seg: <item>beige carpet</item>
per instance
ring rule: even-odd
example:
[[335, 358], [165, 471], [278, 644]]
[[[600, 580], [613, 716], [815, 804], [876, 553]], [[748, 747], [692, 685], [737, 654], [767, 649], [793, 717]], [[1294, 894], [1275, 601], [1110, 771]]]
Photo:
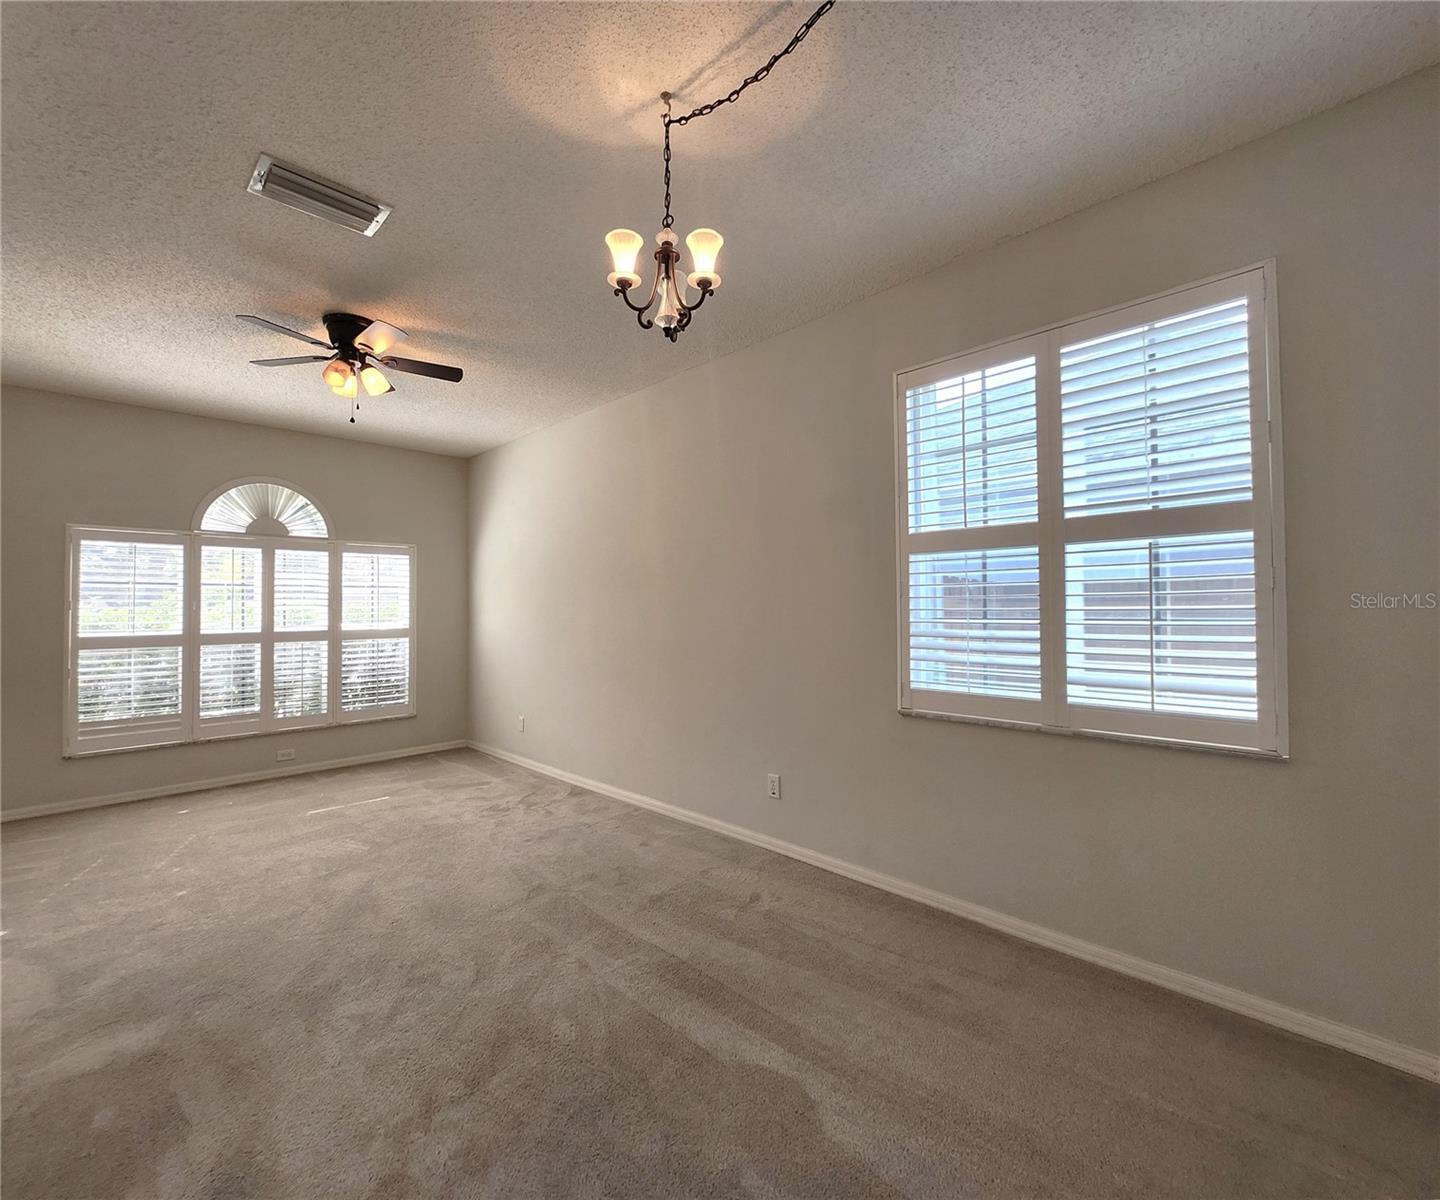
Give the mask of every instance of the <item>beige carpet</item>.
[[4, 835], [3, 1194], [6, 1200], [489, 1197], [1192, 1197], [1196, 1198], [1436, 1196], [1440, 1090], [1388, 1069], [1084, 965], [785, 859], [465, 751], [11, 824]]

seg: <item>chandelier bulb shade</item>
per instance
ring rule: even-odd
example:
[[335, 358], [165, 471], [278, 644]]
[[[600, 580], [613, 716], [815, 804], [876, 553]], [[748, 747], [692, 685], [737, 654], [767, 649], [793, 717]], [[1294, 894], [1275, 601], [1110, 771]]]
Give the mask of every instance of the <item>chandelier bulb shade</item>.
[[[779, 61], [797, 48], [818, 21], [835, 6], [835, 0], [824, 0], [784, 47], [765, 65], [725, 96], [679, 117], [671, 114], [672, 93], [662, 91], [663, 113], [664, 215], [654, 256], [657, 269], [647, 297], [639, 304], [642, 279], [636, 267], [644, 240], [631, 229], [613, 229], [604, 237], [614, 265], [606, 280], [615, 293], [635, 315], [639, 327], [648, 330], [658, 326], [671, 343], [690, 325], [694, 312], [719, 288], [718, 258], [725, 239], [716, 230], [706, 227], [696, 229], [686, 237], [692, 268], [687, 276], [682, 270], [671, 208], [671, 129], [710, 115], [720, 107], [735, 102], [746, 89], [766, 78]], [[686, 283], [697, 296], [691, 304], [686, 295]]]
[[628, 229], [615, 229], [606, 235], [605, 241], [612, 257], [613, 271], [608, 277], [610, 287], [638, 287], [642, 279], [636, 271], [637, 258], [644, 243], [640, 234]]
[[702, 228], [690, 233], [685, 240], [690, 253], [692, 270], [689, 276], [689, 285], [697, 291], [718, 290], [721, 280], [716, 268], [719, 253], [724, 243], [723, 237], [714, 229]]
[[348, 370], [344, 380], [340, 385], [332, 385], [332, 391], [338, 396], [348, 399], [354, 399], [358, 393], [358, 375], [352, 370]]

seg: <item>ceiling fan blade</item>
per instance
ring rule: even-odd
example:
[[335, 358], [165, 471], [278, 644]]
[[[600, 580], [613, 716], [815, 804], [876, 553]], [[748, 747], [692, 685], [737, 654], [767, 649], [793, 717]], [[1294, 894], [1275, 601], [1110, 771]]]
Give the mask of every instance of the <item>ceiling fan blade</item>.
[[290, 357], [260, 360], [250, 360], [253, 365], [260, 365], [270, 367], [275, 367], [307, 363], [328, 361], [330, 356], [320, 355], [307, 355], [309, 356]]
[[356, 336], [354, 344], [359, 349], [365, 350], [378, 358], [408, 336], [406, 332], [383, 321], [374, 321]]
[[244, 314], [237, 314], [237, 318], [267, 329], [284, 334], [301, 341], [326, 349], [331, 349], [329, 343], [321, 341], [287, 327], [275, 323], [254, 315]]
[[404, 358], [388, 356], [379, 359], [383, 366], [403, 372], [426, 376], [458, 383], [464, 378], [462, 368]]

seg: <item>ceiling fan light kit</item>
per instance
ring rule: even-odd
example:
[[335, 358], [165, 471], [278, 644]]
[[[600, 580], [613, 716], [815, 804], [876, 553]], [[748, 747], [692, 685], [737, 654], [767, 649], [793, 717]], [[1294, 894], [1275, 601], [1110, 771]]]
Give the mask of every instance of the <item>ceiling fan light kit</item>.
[[[671, 128], [707, 116], [722, 105], [734, 103], [747, 88], [767, 77], [779, 60], [794, 51], [817, 22], [834, 6], [835, 0], [825, 0], [778, 53], [727, 95], [677, 118], [671, 115], [671, 92], [662, 92], [663, 112], [664, 212], [661, 230], [656, 236], [656, 273], [645, 301], [637, 304], [630, 294], [643, 284], [635, 266], [645, 241], [638, 232], [626, 228], [612, 230], [604, 238], [614, 266], [606, 282], [633, 313], [642, 329], [659, 328], [672, 344], [690, 324], [694, 312], [716, 291], [722, 282], [717, 270], [718, 257], [725, 239], [714, 229], [698, 228], [686, 237], [693, 270], [683, 274], [671, 208]], [[692, 303], [685, 294], [687, 286], [699, 295]]]
[[359, 393], [362, 388], [368, 396], [384, 395], [395, 390], [381, 368], [459, 383], [464, 376], [461, 368], [391, 355], [387, 352], [408, 336], [405, 331], [387, 323], [348, 313], [335, 312], [325, 314], [322, 319], [330, 340], [326, 342], [254, 315], [237, 313], [239, 319], [307, 343], [331, 353], [272, 359], [251, 360], [253, 365], [272, 367], [325, 362], [322, 378], [335, 394], [352, 402], [351, 423], [355, 423]]

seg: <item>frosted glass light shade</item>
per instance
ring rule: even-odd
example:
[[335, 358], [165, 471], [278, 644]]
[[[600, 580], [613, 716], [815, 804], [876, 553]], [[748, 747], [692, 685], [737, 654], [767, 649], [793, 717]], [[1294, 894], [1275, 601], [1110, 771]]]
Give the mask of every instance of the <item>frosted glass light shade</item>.
[[391, 386], [386, 376], [375, 366], [368, 364], [360, 372], [360, 381], [368, 395], [373, 396], [384, 394], [391, 390]]
[[689, 277], [690, 286], [700, 290], [706, 281], [711, 289], [719, 286], [720, 278], [716, 271], [718, 256], [724, 242], [723, 237], [714, 229], [702, 228], [689, 233], [686, 240], [692, 259], [692, 271]]
[[635, 269], [638, 255], [644, 243], [641, 235], [630, 229], [615, 229], [606, 234], [605, 241], [611, 253], [614, 270], [607, 278], [610, 286], [637, 286], [641, 280]]
[[335, 359], [328, 363], [323, 372], [323, 380], [333, 389], [337, 389], [343, 386], [352, 373], [351, 365], [342, 359]]
[[358, 393], [358, 376], [351, 370], [341, 385], [332, 385], [332, 391], [337, 395], [348, 399], [356, 397]]

